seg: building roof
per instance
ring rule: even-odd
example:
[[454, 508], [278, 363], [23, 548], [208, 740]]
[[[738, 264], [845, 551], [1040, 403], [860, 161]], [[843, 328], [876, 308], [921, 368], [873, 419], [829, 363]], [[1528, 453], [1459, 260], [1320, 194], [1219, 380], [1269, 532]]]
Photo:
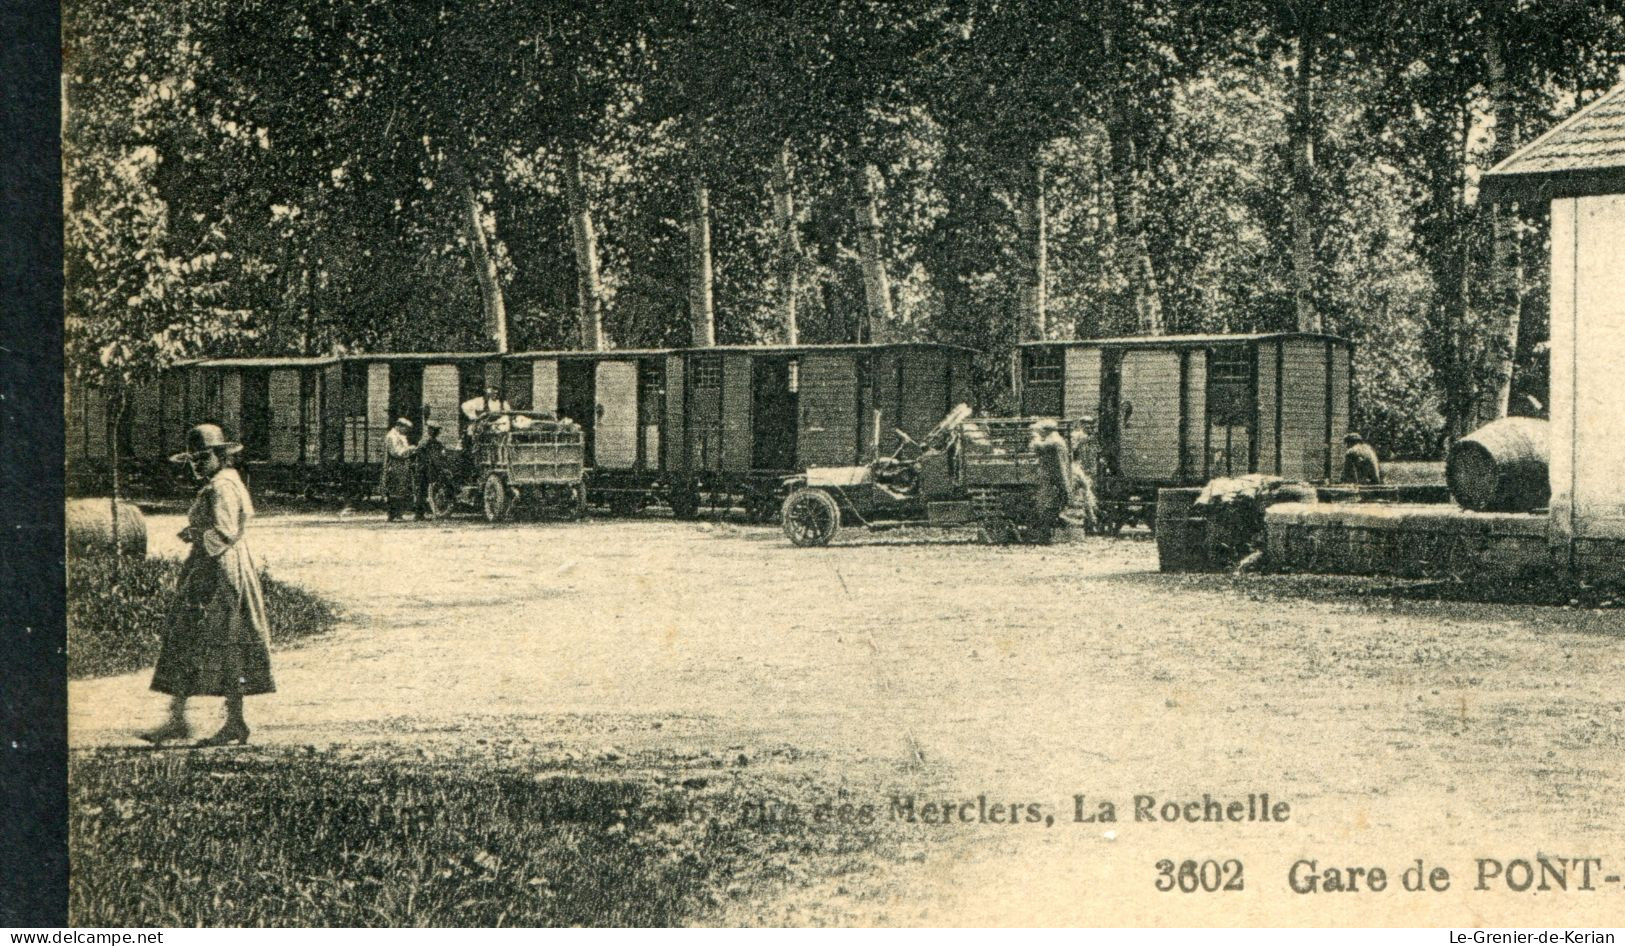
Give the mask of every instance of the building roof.
[[1350, 342], [1335, 335], [1299, 332], [1277, 332], [1273, 333], [1196, 334], [1140, 336], [1088, 339], [1038, 341], [1022, 343], [1022, 347], [1047, 346], [1109, 346], [1158, 347], [1202, 346], [1229, 344], [1239, 344], [1276, 339], [1299, 338], [1322, 341], [1330, 341], [1345, 345]]
[[450, 362], [481, 361], [500, 357], [498, 352], [491, 351], [481, 352], [407, 352], [351, 353], [341, 356], [341, 360], [348, 362]]
[[1543, 199], [1611, 193], [1625, 193], [1625, 83], [1622, 83], [1500, 162], [1480, 179], [1482, 199]]
[[316, 367], [334, 364], [340, 360], [336, 357], [330, 356], [268, 356], [264, 357], [236, 357], [199, 359], [177, 363], [177, 367], [188, 367], [218, 369], [241, 368], [283, 368]]
[[660, 349], [547, 350], [510, 353], [503, 357], [525, 359], [548, 358], [594, 358], [607, 359], [687, 354], [728, 353], [763, 354], [792, 354], [806, 352], [857, 351], [896, 348], [935, 349], [974, 353], [973, 349], [943, 343], [925, 342], [884, 342], [880, 343], [838, 343], [790, 345], [774, 344], [752, 345], [722, 345], [703, 347]]

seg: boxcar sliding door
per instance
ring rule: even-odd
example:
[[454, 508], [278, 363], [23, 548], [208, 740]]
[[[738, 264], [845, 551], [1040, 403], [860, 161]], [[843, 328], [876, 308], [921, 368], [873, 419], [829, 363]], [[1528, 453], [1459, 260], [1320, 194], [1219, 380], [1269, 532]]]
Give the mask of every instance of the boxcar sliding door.
[[559, 362], [555, 359], [536, 359], [531, 364], [531, 410], [557, 414], [559, 410]]
[[630, 469], [636, 466], [638, 450], [638, 381], [637, 362], [604, 360], [596, 365], [595, 441], [593, 455], [595, 467], [607, 469]]
[[798, 397], [799, 415], [797, 453], [801, 467], [848, 465], [861, 459], [863, 445], [859, 423], [858, 356], [850, 353], [809, 353], [800, 356], [798, 373]]
[[268, 437], [269, 459], [276, 464], [293, 464], [299, 461], [302, 441], [303, 425], [301, 394], [301, 373], [299, 369], [283, 368], [269, 370], [267, 378]]
[[1143, 480], [1171, 480], [1177, 476], [1180, 456], [1180, 358], [1178, 352], [1129, 350], [1122, 355], [1118, 404], [1121, 472], [1127, 477]]

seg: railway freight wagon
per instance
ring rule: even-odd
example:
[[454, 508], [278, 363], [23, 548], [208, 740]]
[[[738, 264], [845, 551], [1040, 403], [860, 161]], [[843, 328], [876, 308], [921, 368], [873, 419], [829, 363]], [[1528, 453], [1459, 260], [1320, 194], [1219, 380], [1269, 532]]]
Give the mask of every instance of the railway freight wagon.
[[740, 500], [753, 520], [768, 521], [777, 515], [785, 478], [814, 466], [856, 465], [897, 448], [896, 428], [917, 438], [930, 431], [957, 402], [973, 403], [971, 350], [938, 344], [904, 343], [789, 346], [725, 346], [669, 353], [665, 370], [666, 414], [662, 459], [668, 498], [678, 516], [692, 515], [703, 504], [717, 506]]
[[515, 409], [549, 412], [577, 423], [583, 429], [589, 502], [606, 505], [618, 513], [632, 513], [665, 492], [663, 433], [667, 425], [666, 374], [671, 352], [664, 350], [610, 350], [606, 351], [546, 351], [511, 354], [502, 358], [502, 397]]
[[1136, 522], [1149, 523], [1158, 487], [1202, 485], [1213, 477], [1259, 472], [1307, 481], [1329, 481], [1337, 474], [1352, 407], [1352, 343], [1322, 334], [1281, 333], [1277, 334], [1163, 336], [1022, 344], [1016, 354], [1016, 376], [1023, 414], [1093, 420], [1092, 464], [1104, 523], [1113, 529]]
[[245, 447], [242, 455], [246, 471], [279, 488], [303, 482], [305, 470], [320, 459], [322, 372], [337, 359], [289, 358], [195, 360], [170, 367], [157, 380], [133, 385], [128, 391], [122, 416], [116, 420], [101, 389], [70, 381], [67, 387], [67, 457], [77, 488], [104, 488], [115, 447], [127, 479], [163, 490], [180, 482], [166, 465], [168, 457], [183, 451], [186, 430], [198, 423], [214, 423]]
[[110, 468], [111, 446], [119, 440], [119, 432], [113, 429], [105, 395], [101, 388], [69, 376], [64, 386], [64, 455], [66, 471], [66, 485], [70, 493], [87, 493], [102, 491]]
[[414, 443], [421, 439], [426, 421], [440, 424], [442, 442], [449, 452], [461, 451], [467, 420], [459, 409], [462, 403], [502, 386], [502, 365], [493, 353], [392, 353], [344, 356], [326, 368], [324, 384], [330, 394], [323, 406], [322, 463], [337, 476], [328, 476], [329, 485], [339, 485], [354, 496], [375, 492], [384, 455], [384, 437], [397, 418], [406, 418], [414, 424], [408, 438]]
[[503, 357], [503, 397], [516, 409], [549, 411], [584, 427], [589, 501], [624, 514], [664, 501], [680, 519], [695, 516], [702, 507], [721, 508], [741, 503], [752, 517], [765, 521], [776, 516], [783, 478], [813, 465], [854, 464], [895, 446], [894, 427], [918, 435], [930, 430], [955, 403], [971, 400], [970, 351], [939, 345], [890, 345], [726, 346], [700, 349], [517, 353]]
[[154, 432], [148, 440], [137, 430], [136, 439], [146, 445], [149, 460], [160, 461], [181, 450], [187, 428], [203, 422], [219, 424], [229, 438], [242, 443], [241, 465], [258, 486], [302, 493], [318, 485], [323, 468], [324, 405], [330, 395], [325, 381], [337, 358], [289, 357], [209, 359], [172, 367], [150, 391], [152, 402], [148, 411], [140, 398], [132, 402], [132, 423], [140, 428], [144, 415], [154, 418]]

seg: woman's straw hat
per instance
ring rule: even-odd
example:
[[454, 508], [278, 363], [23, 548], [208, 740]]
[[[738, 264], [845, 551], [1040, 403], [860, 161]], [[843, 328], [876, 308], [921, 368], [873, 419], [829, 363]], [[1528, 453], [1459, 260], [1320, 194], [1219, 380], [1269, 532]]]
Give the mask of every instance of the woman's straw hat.
[[185, 462], [195, 456], [210, 451], [217, 451], [223, 454], [234, 454], [242, 450], [240, 443], [227, 440], [221, 428], [216, 424], [204, 423], [192, 427], [186, 434], [186, 451], [172, 455], [169, 461], [178, 463]]

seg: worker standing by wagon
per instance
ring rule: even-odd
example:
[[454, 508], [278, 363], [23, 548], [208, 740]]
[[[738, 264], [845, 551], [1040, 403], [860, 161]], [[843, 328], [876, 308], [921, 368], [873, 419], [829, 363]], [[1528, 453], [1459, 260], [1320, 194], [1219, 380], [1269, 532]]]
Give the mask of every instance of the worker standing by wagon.
[[441, 428], [437, 422], [426, 420], [423, 437], [416, 447], [414, 497], [414, 521], [422, 521], [427, 513], [431, 513], [430, 493], [444, 475], [445, 446], [438, 440]]
[[385, 448], [380, 486], [386, 500], [387, 522], [399, 521], [405, 509], [413, 503], [415, 478], [411, 459], [418, 449], [407, 438], [413, 425], [406, 417], [400, 417], [384, 437]]
[[1032, 424], [1030, 446], [1036, 458], [1037, 486], [1032, 524], [1039, 536], [1045, 537], [1061, 519], [1061, 512], [1070, 504], [1072, 487], [1070, 451], [1066, 441], [1059, 435], [1057, 422], [1047, 419], [1042, 419]]

